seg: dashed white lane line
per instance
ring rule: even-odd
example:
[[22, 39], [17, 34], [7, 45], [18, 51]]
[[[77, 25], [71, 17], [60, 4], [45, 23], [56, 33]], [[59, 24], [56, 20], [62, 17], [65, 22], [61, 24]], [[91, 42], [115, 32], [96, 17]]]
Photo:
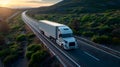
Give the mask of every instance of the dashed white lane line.
[[101, 51], [114, 57], [118, 59], [120, 59], [120, 57], [116, 55], [110, 53], [101, 49], [89, 44], [79, 40], [80, 42], [84, 43], [84, 44], [94, 48]]
[[101, 60], [97, 58], [89, 53], [84, 51], [84, 53], [88, 55], [98, 61], [99, 61]]

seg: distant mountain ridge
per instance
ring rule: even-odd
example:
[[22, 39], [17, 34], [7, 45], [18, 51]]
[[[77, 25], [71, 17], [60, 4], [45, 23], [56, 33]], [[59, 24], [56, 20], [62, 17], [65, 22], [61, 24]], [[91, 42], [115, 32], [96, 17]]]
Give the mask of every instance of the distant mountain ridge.
[[36, 10], [32, 10], [32, 12], [39, 13], [91, 13], [102, 12], [116, 10], [120, 10], [120, 0], [64, 0], [56, 4], [49, 7], [36, 8]]

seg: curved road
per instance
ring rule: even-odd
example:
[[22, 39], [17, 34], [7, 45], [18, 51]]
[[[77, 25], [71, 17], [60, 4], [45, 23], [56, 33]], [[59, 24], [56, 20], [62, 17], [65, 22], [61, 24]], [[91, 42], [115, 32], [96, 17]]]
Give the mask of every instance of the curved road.
[[[58, 50], [60, 50], [65, 54], [71, 58], [69, 59], [71, 59], [76, 62], [71, 62], [71, 60], [66, 60], [70, 58], [63, 56], [62, 55], [64, 55], [60, 52], [56, 55], [61, 55], [61, 59], [60, 57], [59, 57], [62, 62], [63, 60], [67, 62], [63, 62], [64, 66], [66, 64], [67, 67], [67, 63], [69, 65], [72, 63], [75, 63], [81, 66], [82, 67], [120, 67], [120, 58], [115, 57], [110, 54], [100, 50], [92, 46], [91, 46], [87, 43], [78, 39], [77, 39], [79, 46], [79, 48], [74, 50], [66, 51], [62, 49], [55, 43], [51, 44], [54, 46], [51, 50], [54, 50], [52, 51], [56, 50], [56, 47], [60, 49]], [[41, 35], [38, 28], [38, 21], [35, 20], [25, 15], [25, 11], [23, 14], [22, 12], [22, 18], [24, 22], [28, 24], [29, 28], [30, 26], [32, 30], [33, 29], [34, 32], [38, 34], [35, 35], [40, 36], [46, 37], [42, 35]], [[52, 42], [47, 38], [47, 40], [46, 39], [44, 41], [46, 40], [50, 41], [49, 43], [50, 43]], [[75, 65], [73, 65], [69, 66], [70, 67], [72, 67]]]

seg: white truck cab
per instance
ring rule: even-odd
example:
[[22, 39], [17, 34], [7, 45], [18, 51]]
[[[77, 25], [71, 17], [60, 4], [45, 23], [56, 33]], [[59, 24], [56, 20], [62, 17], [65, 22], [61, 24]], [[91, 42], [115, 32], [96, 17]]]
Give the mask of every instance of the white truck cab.
[[78, 47], [76, 40], [73, 35], [73, 33], [71, 29], [67, 26], [60, 26], [62, 27], [58, 27], [58, 36], [57, 43], [62, 47], [67, 50], [72, 49], [74, 49]]

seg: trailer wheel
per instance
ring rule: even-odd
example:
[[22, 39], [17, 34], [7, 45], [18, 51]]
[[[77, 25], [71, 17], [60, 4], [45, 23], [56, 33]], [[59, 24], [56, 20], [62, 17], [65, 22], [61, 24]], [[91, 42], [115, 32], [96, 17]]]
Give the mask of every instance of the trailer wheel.
[[44, 32], [45, 31], [41, 31], [42, 34], [45, 35]]
[[50, 35], [49, 39], [52, 40], [51, 36]]

